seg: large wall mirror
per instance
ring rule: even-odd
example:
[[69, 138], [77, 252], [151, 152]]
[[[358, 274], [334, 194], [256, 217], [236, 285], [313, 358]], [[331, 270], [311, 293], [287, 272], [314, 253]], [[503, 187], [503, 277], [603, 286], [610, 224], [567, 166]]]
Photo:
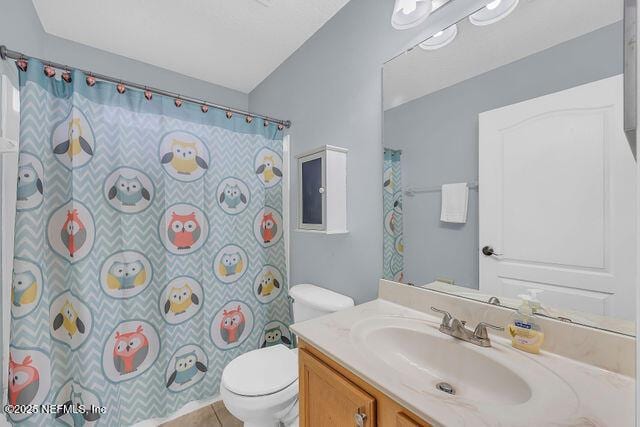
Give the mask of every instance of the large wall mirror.
[[529, 295], [541, 301], [540, 315], [635, 336], [636, 236], [636, 162], [623, 130], [623, 0], [496, 0], [476, 13], [439, 32], [383, 65], [384, 133], [383, 138], [384, 276], [388, 279], [514, 308], [519, 305], [518, 295]]

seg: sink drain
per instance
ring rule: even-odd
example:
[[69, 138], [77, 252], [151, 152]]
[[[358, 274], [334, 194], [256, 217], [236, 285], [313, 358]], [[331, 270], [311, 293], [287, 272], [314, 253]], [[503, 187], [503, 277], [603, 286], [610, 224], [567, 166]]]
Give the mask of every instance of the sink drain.
[[451, 395], [455, 395], [455, 390], [451, 384], [445, 382], [441, 382], [436, 385], [437, 389], [443, 392]]

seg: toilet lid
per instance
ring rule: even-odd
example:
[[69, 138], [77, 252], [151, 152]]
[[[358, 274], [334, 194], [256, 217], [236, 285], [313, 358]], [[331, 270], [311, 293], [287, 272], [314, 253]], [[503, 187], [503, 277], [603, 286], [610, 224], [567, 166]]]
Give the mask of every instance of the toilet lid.
[[291, 350], [283, 345], [279, 344], [274, 346], [254, 350], [241, 355], [230, 362], [225, 368], [222, 374], [222, 385], [228, 390], [238, 395], [251, 396], [260, 396], [275, 393], [284, 389], [296, 381], [298, 377], [298, 359], [296, 350]]

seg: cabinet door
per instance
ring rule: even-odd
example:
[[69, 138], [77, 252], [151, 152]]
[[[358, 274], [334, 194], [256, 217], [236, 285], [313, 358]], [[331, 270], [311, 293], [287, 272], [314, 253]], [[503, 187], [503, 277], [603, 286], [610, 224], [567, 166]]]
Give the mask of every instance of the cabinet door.
[[325, 196], [324, 192], [325, 182], [325, 154], [323, 152], [311, 155], [299, 159], [299, 190], [300, 194], [299, 207], [299, 228], [303, 229], [320, 230], [325, 230]]
[[362, 427], [372, 427], [376, 426], [375, 402], [374, 398], [311, 355], [303, 350], [299, 350], [300, 404], [300, 427], [309, 427], [358, 426], [357, 418], [363, 419]]

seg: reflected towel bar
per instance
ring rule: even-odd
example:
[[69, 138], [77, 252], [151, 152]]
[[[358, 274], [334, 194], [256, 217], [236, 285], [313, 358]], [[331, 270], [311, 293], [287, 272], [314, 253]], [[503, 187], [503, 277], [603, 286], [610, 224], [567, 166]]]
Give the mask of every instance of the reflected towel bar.
[[[434, 187], [429, 187], [409, 188], [403, 192], [407, 197], [412, 197], [416, 194], [425, 193], [430, 193], [441, 192], [441, 186], [432, 186]], [[470, 190], [479, 189], [479, 185], [478, 182], [472, 182], [467, 185]]]

